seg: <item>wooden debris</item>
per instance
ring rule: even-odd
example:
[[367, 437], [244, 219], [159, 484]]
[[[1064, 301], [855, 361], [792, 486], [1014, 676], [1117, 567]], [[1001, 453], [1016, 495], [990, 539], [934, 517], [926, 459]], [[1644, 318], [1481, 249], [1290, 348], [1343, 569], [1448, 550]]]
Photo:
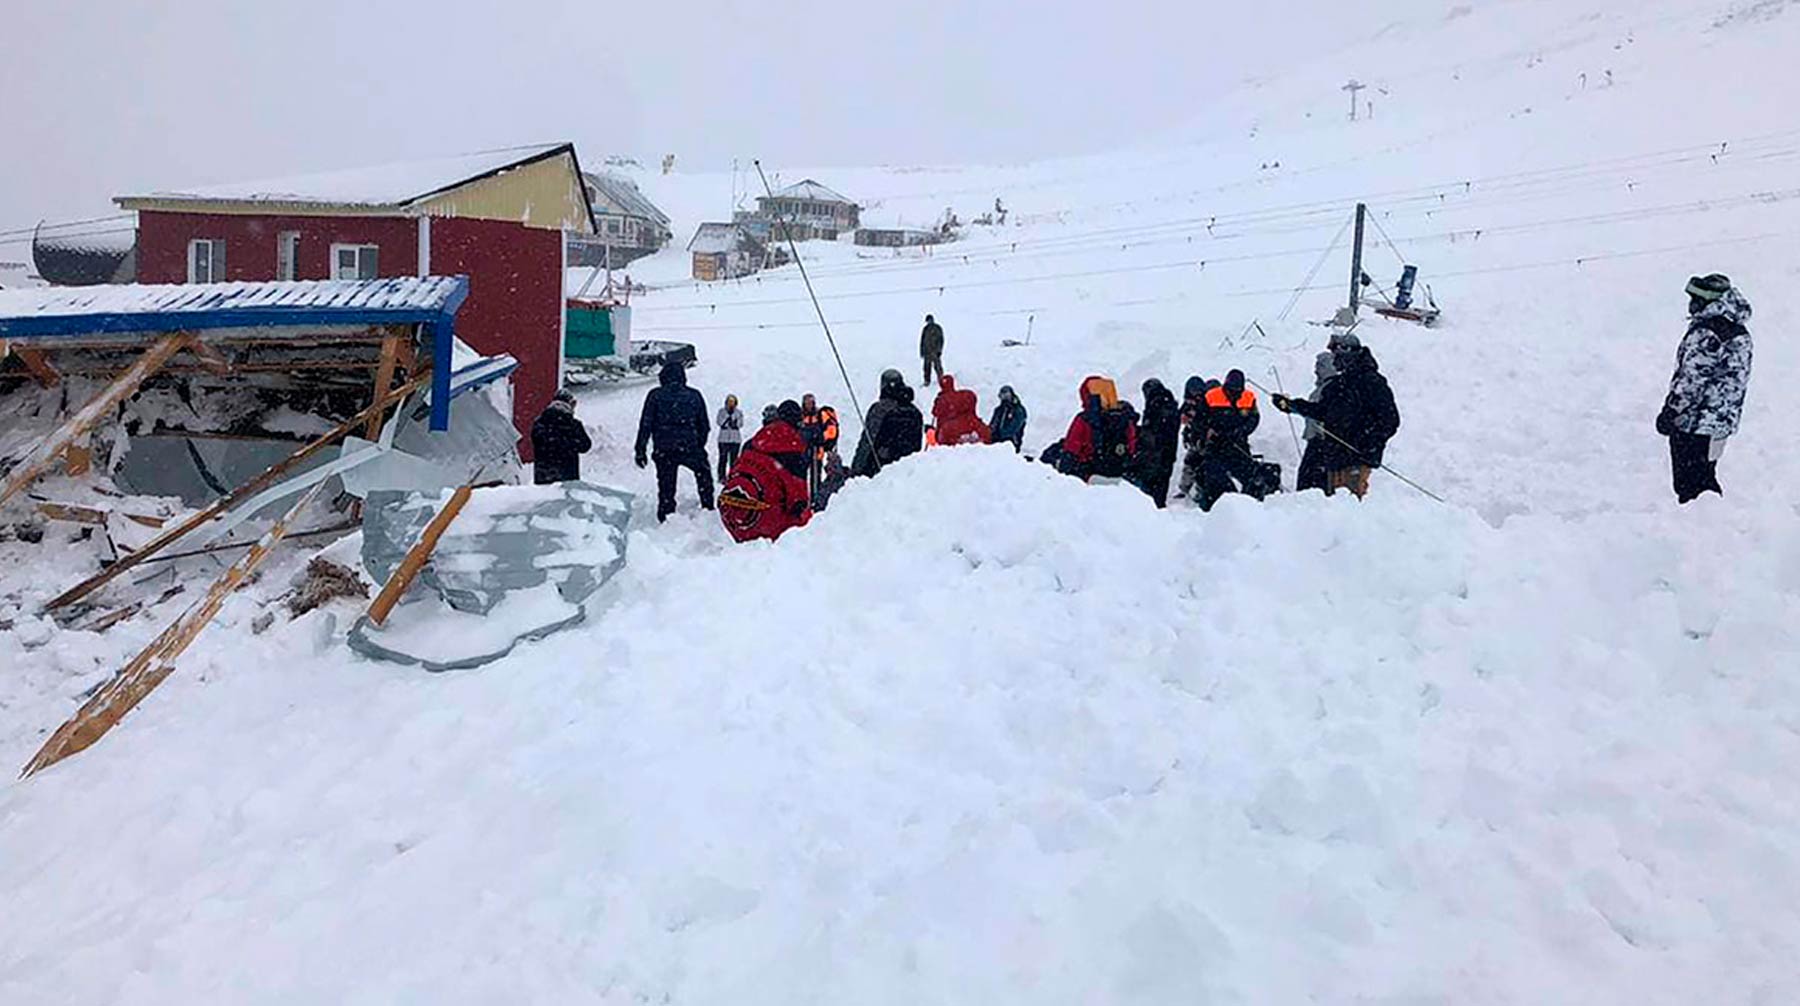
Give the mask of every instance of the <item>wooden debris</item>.
[[28, 371], [40, 386], [47, 388], [53, 388], [60, 384], [62, 375], [50, 361], [43, 350], [25, 347], [16, 347], [12, 351], [25, 365]]
[[62, 725], [25, 766], [20, 777], [27, 777], [93, 745], [174, 671], [174, 662], [216, 616], [228, 596], [251, 576], [284, 537], [289, 523], [317, 497], [323, 483], [314, 486], [266, 532], [262, 539], [223, 574], [202, 597], [100, 689], [70, 719]]
[[381, 397], [374, 405], [307, 444], [290, 456], [191, 516], [105, 569], [47, 602], [45, 610], [53, 610], [83, 597], [159, 552], [164, 548], [266, 488], [296, 466], [322, 451], [364, 424], [370, 415], [376, 414], [425, 385], [431, 378], [427, 369]]
[[165, 526], [168, 517], [114, 510], [80, 503], [54, 501], [33, 497], [38, 512], [48, 519], [97, 526], [105, 526], [110, 515], [115, 514], [145, 527], [158, 528]]
[[83, 625], [76, 627], [79, 631], [86, 631], [101, 633], [141, 612], [148, 606], [153, 606], [183, 592], [186, 588], [179, 583], [167, 589], [153, 601], [137, 601], [102, 615]]
[[[25, 455], [9, 474], [4, 487], [0, 487], [0, 504], [5, 502], [47, 471], [64, 452], [102, 420], [126, 397], [136, 390], [192, 338], [186, 333], [175, 333], [162, 338], [153, 344], [99, 394], [79, 409], [60, 427]], [[23, 353], [24, 349], [15, 349], [15, 353]]]
[[[383, 341], [374, 384], [374, 400], [379, 401], [383, 393], [391, 387], [394, 378], [401, 344], [406, 338], [398, 334], [389, 334]], [[377, 439], [381, 430], [384, 409], [371, 415], [363, 435], [364, 439], [372, 441]]]
[[187, 348], [199, 360], [204, 368], [215, 375], [223, 376], [232, 373], [234, 368], [231, 363], [217, 347], [195, 338]]
[[436, 547], [444, 532], [467, 502], [473, 492], [470, 486], [462, 486], [455, 490], [451, 498], [426, 526], [419, 539], [396, 568], [368, 610], [368, 618], [375, 626], [381, 626]]

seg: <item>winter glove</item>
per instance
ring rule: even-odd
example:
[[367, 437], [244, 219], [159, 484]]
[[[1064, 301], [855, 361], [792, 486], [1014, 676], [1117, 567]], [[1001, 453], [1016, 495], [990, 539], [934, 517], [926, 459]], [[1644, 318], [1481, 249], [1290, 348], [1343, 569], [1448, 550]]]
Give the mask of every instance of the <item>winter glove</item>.
[[635, 457], [636, 466], [640, 469], [646, 468], [648, 464], [647, 456], [640, 451]]
[[1667, 437], [1677, 432], [1675, 425], [1675, 415], [1672, 409], [1665, 406], [1657, 417], [1655, 425], [1656, 432], [1660, 435]]
[[1277, 393], [1272, 396], [1272, 403], [1277, 410], [1283, 413], [1287, 413], [1291, 412], [1291, 401], [1288, 396]]

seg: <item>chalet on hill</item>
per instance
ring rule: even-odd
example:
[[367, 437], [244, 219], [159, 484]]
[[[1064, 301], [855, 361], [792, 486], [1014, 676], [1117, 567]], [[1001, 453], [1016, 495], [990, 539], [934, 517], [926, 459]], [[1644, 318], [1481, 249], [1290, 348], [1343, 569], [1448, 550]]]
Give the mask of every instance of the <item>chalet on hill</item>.
[[583, 178], [595, 221], [596, 233], [591, 237], [572, 238], [569, 266], [591, 266], [610, 265], [616, 268], [659, 251], [671, 240], [670, 218], [647, 198], [632, 179], [614, 172], [585, 172]]
[[692, 258], [692, 275], [696, 280], [710, 281], [734, 278], [756, 272], [765, 264], [766, 246], [745, 227], [736, 223], [710, 222], [701, 224], [687, 246]]
[[776, 191], [772, 196], [758, 197], [758, 215], [772, 221], [778, 237], [785, 238], [790, 235], [796, 240], [835, 240], [840, 233], [856, 230], [860, 222], [861, 206], [811, 178]]
[[[495, 150], [438, 159], [251, 182], [155, 191], [116, 198], [120, 207], [138, 212], [136, 279], [149, 284], [284, 280], [341, 280], [438, 275], [467, 275], [468, 295], [457, 318], [458, 335], [480, 353], [512, 355], [520, 364], [512, 377], [514, 426], [523, 434], [560, 385], [563, 356], [565, 235], [594, 235], [595, 221], [573, 145], [567, 143]], [[529, 440], [520, 449], [530, 461]]]

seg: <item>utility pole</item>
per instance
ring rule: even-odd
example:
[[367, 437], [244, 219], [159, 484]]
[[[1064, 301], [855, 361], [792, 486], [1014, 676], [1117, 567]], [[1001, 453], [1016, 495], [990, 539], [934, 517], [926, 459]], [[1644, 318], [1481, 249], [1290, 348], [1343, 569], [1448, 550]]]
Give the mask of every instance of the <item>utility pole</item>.
[[1350, 94], [1350, 113], [1349, 117], [1352, 122], [1357, 120], [1357, 108], [1358, 100], [1357, 95], [1359, 91], [1368, 87], [1353, 78], [1341, 88]]
[[1353, 317], [1359, 308], [1362, 274], [1362, 260], [1366, 209], [1366, 205], [1360, 202], [1356, 205], [1348, 306]]

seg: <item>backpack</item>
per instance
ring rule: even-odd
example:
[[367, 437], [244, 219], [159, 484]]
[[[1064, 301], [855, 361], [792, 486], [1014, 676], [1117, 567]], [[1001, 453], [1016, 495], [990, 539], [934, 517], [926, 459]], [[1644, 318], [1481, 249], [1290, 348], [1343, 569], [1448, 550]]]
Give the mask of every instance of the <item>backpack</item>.
[[1123, 477], [1131, 467], [1133, 433], [1137, 420], [1130, 409], [1121, 407], [1099, 410], [1097, 420], [1090, 419], [1094, 436], [1094, 454], [1090, 474], [1109, 477]]

